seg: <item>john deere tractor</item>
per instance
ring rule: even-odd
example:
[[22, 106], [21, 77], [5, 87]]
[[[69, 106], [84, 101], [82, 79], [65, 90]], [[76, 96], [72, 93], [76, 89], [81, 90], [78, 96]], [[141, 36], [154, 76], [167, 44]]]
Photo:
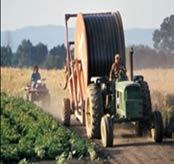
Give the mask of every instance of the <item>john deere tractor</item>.
[[[120, 14], [118, 11], [113, 13], [109, 12], [107, 13], [65, 14], [66, 32], [67, 46], [66, 69], [66, 78], [67, 82], [65, 88], [68, 86], [70, 92], [70, 98], [64, 98], [64, 107], [62, 111], [62, 120], [65, 125], [70, 125], [71, 114], [74, 114], [81, 123], [86, 126], [86, 130], [88, 138], [101, 138], [102, 142], [105, 147], [113, 145], [113, 124], [116, 123], [131, 122], [136, 125], [136, 133], [140, 136], [150, 131], [152, 137], [155, 142], [162, 142], [163, 136], [163, 123], [160, 111], [152, 111], [151, 100], [149, 88], [147, 83], [141, 75], [133, 76], [133, 48], [130, 52], [130, 79], [126, 78], [122, 71], [119, 72], [119, 78], [113, 80], [109, 80], [109, 74], [114, 58], [115, 54], [120, 54], [122, 60], [122, 64], [126, 67], [126, 61], [124, 37], [123, 28]], [[68, 25], [68, 21], [71, 17], [75, 17], [76, 19], [75, 41], [69, 41]], [[74, 51], [73, 55], [71, 49], [73, 45]]]

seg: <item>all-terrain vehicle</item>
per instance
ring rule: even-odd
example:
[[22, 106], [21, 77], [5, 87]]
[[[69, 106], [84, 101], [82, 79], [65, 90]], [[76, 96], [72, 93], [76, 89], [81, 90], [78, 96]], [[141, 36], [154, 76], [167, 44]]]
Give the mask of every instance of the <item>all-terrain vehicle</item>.
[[50, 94], [48, 88], [47, 88], [45, 83], [46, 79], [41, 79], [43, 80], [38, 80], [36, 84], [33, 86], [29, 84], [27, 84], [27, 85], [24, 90], [25, 90], [25, 92], [24, 99], [25, 99], [32, 102], [41, 102], [42, 107], [48, 107], [50, 105], [50, 101], [51, 99]]

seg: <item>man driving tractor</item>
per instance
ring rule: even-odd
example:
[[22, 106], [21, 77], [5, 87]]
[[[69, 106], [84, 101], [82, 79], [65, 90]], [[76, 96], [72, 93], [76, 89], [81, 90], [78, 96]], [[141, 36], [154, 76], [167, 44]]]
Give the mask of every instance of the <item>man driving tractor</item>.
[[121, 58], [119, 54], [115, 54], [114, 60], [114, 64], [113, 62], [110, 72], [109, 77], [110, 80], [117, 80], [119, 78], [120, 74], [121, 73], [123, 74], [120, 76], [124, 76], [125, 79], [127, 79], [126, 72], [127, 71], [125, 67], [121, 62]]
[[41, 80], [41, 76], [39, 72], [39, 67], [37, 65], [33, 67], [33, 72], [31, 76], [31, 87], [34, 88], [35, 88], [36, 85], [38, 80]]

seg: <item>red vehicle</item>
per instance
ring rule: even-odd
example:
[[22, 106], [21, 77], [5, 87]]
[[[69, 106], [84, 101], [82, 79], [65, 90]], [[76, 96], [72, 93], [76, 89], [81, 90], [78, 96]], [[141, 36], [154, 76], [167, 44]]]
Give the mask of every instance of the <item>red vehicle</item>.
[[48, 88], [47, 88], [45, 83], [46, 79], [41, 79], [43, 80], [38, 80], [36, 84], [33, 86], [32, 86], [28, 84], [27, 85], [24, 90], [25, 90], [25, 93], [24, 98], [29, 101], [34, 102], [41, 102], [42, 107], [49, 107], [51, 99], [50, 94]]

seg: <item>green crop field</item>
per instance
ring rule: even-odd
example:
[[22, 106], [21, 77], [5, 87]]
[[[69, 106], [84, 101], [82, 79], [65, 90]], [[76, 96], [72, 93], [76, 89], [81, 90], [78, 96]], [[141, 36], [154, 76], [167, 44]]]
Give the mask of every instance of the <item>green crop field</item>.
[[95, 151], [92, 145], [85, 140], [80, 138], [76, 133], [66, 128], [61, 125], [49, 115], [43, 112], [40, 108], [33, 104], [29, 102], [25, 101], [21, 98], [9, 97], [6, 93], [1, 93], [1, 107], [0, 111], [1, 117], [1, 163], [17, 163], [20, 161], [26, 162], [27, 161], [35, 161], [49, 159], [56, 159], [60, 163], [66, 160], [74, 158], [80, 159], [78, 158], [89, 157], [94, 158], [96, 155]]

